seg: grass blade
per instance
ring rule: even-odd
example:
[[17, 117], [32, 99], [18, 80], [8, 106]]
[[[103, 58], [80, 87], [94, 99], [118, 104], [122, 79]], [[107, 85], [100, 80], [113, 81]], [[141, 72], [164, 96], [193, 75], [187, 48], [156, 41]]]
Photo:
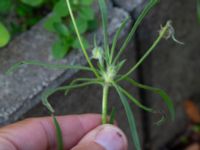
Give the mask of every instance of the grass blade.
[[122, 92], [121, 92], [119, 88], [115, 83], [114, 86], [115, 87], [118, 94], [120, 98], [126, 112], [126, 113], [128, 120], [131, 132], [131, 134], [133, 139], [134, 145], [135, 143], [136, 150], [141, 150], [141, 147], [139, 138], [136, 125], [135, 119], [132, 112], [129, 104], [126, 98]]
[[124, 43], [120, 49], [117, 55], [114, 60], [114, 63], [116, 63], [116, 62], [125, 49], [135, 33], [137, 29], [143, 20], [144, 18], [150, 11], [158, 2], [160, 0], [149, 0], [149, 2], [145, 7], [144, 9], [139, 16], [132, 28]]
[[142, 89], [144, 89], [160, 95], [165, 103], [166, 104], [171, 116], [172, 120], [176, 119], [175, 118], [175, 110], [173, 102], [170, 98], [166, 93], [166, 92], [160, 89], [156, 88], [141, 84], [132, 79], [127, 77], [128, 78], [124, 79], [133, 85]]
[[18, 69], [23, 65], [34, 65], [50, 69], [76, 69], [88, 71], [92, 71], [93, 70], [88, 67], [86, 67], [78, 65], [72, 65], [52, 64], [43, 63], [38, 61], [22, 61], [20, 62], [19, 62], [14, 65], [6, 71], [6, 75], [11, 75], [14, 71]]
[[62, 135], [62, 131], [58, 122], [55, 116], [53, 115], [52, 117], [54, 125], [56, 130], [57, 144], [57, 149], [60, 150], [64, 150], [64, 147]]
[[109, 123], [112, 124], [114, 124], [116, 111], [115, 107], [113, 107], [110, 115], [110, 119]]
[[111, 65], [114, 55], [114, 50], [115, 52], [117, 42], [121, 33], [129, 19], [129, 17], [127, 17], [122, 23], [118, 29], [114, 37], [112, 44], [111, 53], [110, 63]]
[[[100, 84], [104, 81], [100, 79], [83, 78], [79, 78], [74, 80], [69, 84], [69, 86], [73, 86], [77, 84], [79, 82], [93, 82], [95, 84]], [[67, 95], [69, 93], [70, 89], [68, 89], [65, 91], [65, 95]]]
[[55, 89], [51, 89], [47, 90], [44, 92], [43, 93], [41, 99], [42, 97], [42, 102], [44, 106], [46, 106], [47, 109], [52, 113], [56, 112], [55, 111], [51, 105], [48, 100], [49, 97], [56, 92], [65, 90], [67, 87], [65, 86], [61, 87]]
[[108, 33], [107, 29], [108, 23], [108, 14], [105, 0], [98, 0], [101, 13], [102, 21], [103, 30], [104, 42], [104, 49], [105, 51], [109, 51], [109, 44], [108, 46], [109, 42]]
[[53, 94], [56, 92], [60, 91], [64, 91], [73, 89], [83, 87], [88, 85], [97, 84], [97, 82], [89, 81], [84, 83], [74, 85], [62, 86], [55, 89], [50, 89], [46, 91], [42, 94], [42, 101], [43, 105], [47, 107], [48, 110], [52, 113], [54, 113], [55, 112], [53, 108], [49, 102], [48, 103], [48, 98]]
[[148, 112], [153, 112], [153, 109], [147, 107], [142, 104], [129, 93], [125, 90], [119, 86], [118, 85], [119, 90], [128, 98], [139, 107], [144, 110]]
[[72, 20], [75, 30], [76, 33], [80, 44], [81, 46], [81, 48], [86, 59], [90, 67], [96, 76], [99, 77], [99, 74], [97, 72], [95, 68], [90, 60], [89, 56], [86, 49], [84, 45], [84, 43], [82, 39], [79, 31], [77, 25], [74, 15], [72, 11], [71, 5], [69, 0], [66, 0], [67, 6], [69, 10], [70, 16]]
[[199, 23], [200, 23], [200, 0], [197, 0], [197, 15]]
[[159, 36], [158, 37], [153, 43], [150, 47], [145, 53], [139, 60], [126, 74], [122, 76], [119, 80], [121, 80], [127, 77], [135, 71], [145, 60], [155, 49], [156, 47], [160, 42], [169, 30], [169, 29], [171, 26], [171, 21], [168, 21], [165, 26], [164, 26], [160, 32]]

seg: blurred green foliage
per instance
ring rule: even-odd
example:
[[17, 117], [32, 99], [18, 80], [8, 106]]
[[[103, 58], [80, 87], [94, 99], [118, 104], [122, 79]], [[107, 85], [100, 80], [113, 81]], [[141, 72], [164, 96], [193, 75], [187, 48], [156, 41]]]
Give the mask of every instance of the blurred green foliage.
[[0, 22], [0, 47], [3, 47], [8, 44], [8, 43], [10, 39], [10, 35], [6, 27]]
[[[13, 37], [29, 29], [47, 14], [52, 11], [51, 15], [47, 19], [44, 24], [44, 26], [47, 30], [56, 34], [58, 38], [52, 46], [52, 54], [55, 58], [60, 59], [64, 57], [71, 49], [76, 48], [81, 48], [74, 32], [74, 28], [71, 21], [70, 21], [68, 9], [65, 0], [16, 0], [18, 1], [10, 0], [0, 0], [0, 18], [1, 22], [0, 27], [0, 31], [1, 40], [0, 47], [6, 46], [10, 39], [10, 37]], [[73, 11], [75, 12], [77, 19], [79, 31], [83, 34], [89, 31], [93, 30], [97, 27], [97, 23], [95, 19], [95, 13], [91, 6], [94, 0], [72, 0]], [[85, 46], [88, 47], [88, 42], [84, 39], [83, 39]]]
[[[15, 36], [22, 32], [23, 32], [29, 29], [40, 20], [50, 12], [52, 11], [51, 15], [48, 18], [45, 22], [44, 25], [47, 30], [56, 34], [58, 38], [52, 46], [52, 54], [55, 58], [60, 59], [64, 57], [71, 49], [76, 48], [76, 49], [81, 47], [76, 37], [72, 23], [70, 20], [69, 12], [65, 0], [19, 0], [15, 1], [11, 0], [0, 0], [0, 17], [1, 27], [0, 31], [5, 34], [1, 34], [1, 39], [2, 44], [0, 46], [3, 47], [9, 42], [10, 38]], [[73, 10], [76, 15], [79, 31], [83, 34], [89, 31], [93, 30], [97, 27], [97, 23], [95, 19], [95, 13], [91, 6], [94, 0], [72, 0], [72, 4]], [[83, 39], [85, 46], [88, 47], [88, 42], [84, 39]]]
[[[59, 0], [55, 5], [53, 9], [52, 13], [46, 21], [44, 25], [47, 30], [57, 34], [58, 40], [53, 44], [52, 49], [52, 53], [55, 58], [59, 59], [64, 57], [71, 49], [76, 48], [74, 49], [80, 48], [80, 45], [77, 39], [75, 34], [73, 25], [70, 19], [69, 11], [68, 10], [65, 0]], [[93, 9], [91, 6], [93, 2], [93, 0], [72, 0], [72, 4], [73, 10], [76, 15], [76, 19], [80, 33], [83, 34], [96, 28], [97, 24], [95, 18], [95, 13]], [[86, 39], [83, 39], [84, 43], [85, 46], [88, 47], [88, 43]]]
[[200, 0], [197, 0], [197, 15], [199, 23], [200, 23]]

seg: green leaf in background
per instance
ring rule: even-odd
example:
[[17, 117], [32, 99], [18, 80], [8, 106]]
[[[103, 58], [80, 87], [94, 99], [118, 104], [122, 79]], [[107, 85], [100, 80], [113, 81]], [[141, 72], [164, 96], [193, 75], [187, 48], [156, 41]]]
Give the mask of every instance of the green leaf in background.
[[55, 6], [54, 5], [53, 13], [55, 13], [59, 16], [61, 17], [65, 17], [65, 16], [69, 15], [69, 13], [65, 0], [59, 0], [61, 1], [57, 2]]
[[[76, 39], [73, 43], [72, 47], [76, 49], [80, 49], [81, 47], [78, 39]], [[87, 40], [84, 38], [82, 38], [83, 44], [87, 50], [88, 47], [89, 49], [89, 44]]]
[[90, 6], [93, 2], [95, 0], [81, 0], [81, 4], [83, 5]]
[[51, 32], [56, 32], [55, 27], [55, 23], [61, 23], [62, 22], [60, 17], [55, 14], [54, 14], [50, 16], [49, 16], [45, 22], [44, 21], [44, 25], [45, 29], [46, 29]]
[[69, 51], [70, 47], [69, 48], [70, 44], [68, 42], [64, 42], [60, 40], [58, 41], [53, 44], [52, 51], [52, 53], [54, 57], [54, 58], [58, 59], [62, 59]]
[[[77, 22], [77, 26], [80, 33], [81, 34], [85, 33], [87, 31], [88, 27], [88, 25], [87, 20], [84, 19], [80, 17], [75, 21]], [[70, 27], [73, 32], [75, 32], [75, 31], [74, 27], [72, 23], [70, 23]]]
[[97, 29], [98, 25], [98, 21], [96, 19], [88, 21], [88, 31], [95, 31], [93, 30]]
[[4, 13], [3, 14], [8, 12], [12, 7], [12, 0], [0, 0], [0, 13]]
[[3, 47], [7, 45], [10, 39], [10, 34], [6, 27], [0, 22], [0, 47]]
[[22, 2], [30, 6], [35, 7], [39, 6], [45, 1], [43, 0], [21, 0]]
[[60, 22], [58, 23], [54, 23], [54, 27], [56, 32], [60, 35], [62, 36], [66, 36], [66, 37], [70, 35], [70, 33], [68, 29], [65, 24], [64, 24]]
[[200, 23], [200, 0], [197, 0], [197, 15], [199, 23]]
[[95, 12], [94, 12], [93, 8], [92, 8], [88, 6], [89, 7], [80, 8], [80, 13], [79, 14], [82, 19], [89, 20], [93, 20], [95, 16]]

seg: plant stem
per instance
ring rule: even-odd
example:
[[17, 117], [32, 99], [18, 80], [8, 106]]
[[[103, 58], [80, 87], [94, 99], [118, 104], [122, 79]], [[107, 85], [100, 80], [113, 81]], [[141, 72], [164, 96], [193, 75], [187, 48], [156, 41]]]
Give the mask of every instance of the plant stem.
[[154, 43], [152, 45], [142, 57], [126, 74], [121, 77], [116, 81], [120, 81], [126, 78], [127, 77], [138, 68], [151, 53], [163, 38], [166, 34], [169, 28], [169, 22], [166, 23], [166, 24], [162, 29], [158, 37]]
[[74, 15], [73, 14], [71, 6], [69, 0], [66, 0], [66, 1], [69, 11], [73, 24], [78, 38], [80, 44], [85, 57], [90, 67], [93, 71], [97, 78], [98, 77], [99, 79], [99, 75], [93, 65], [92, 62], [91, 62], [85, 47], [83, 43], [82, 39], [77, 26]]
[[102, 124], [106, 124], [107, 122], [107, 112], [108, 106], [107, 108], [108, 104], [108, 98], [109, 86], [106, 82], [103, 87], [103, 92], [102, 107]]

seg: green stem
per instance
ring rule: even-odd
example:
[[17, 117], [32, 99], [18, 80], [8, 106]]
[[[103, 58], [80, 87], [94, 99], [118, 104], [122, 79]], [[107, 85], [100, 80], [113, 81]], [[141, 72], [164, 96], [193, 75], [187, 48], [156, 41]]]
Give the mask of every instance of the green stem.
[[81, 46], [82, 50], [89, 65], [93, 71], [96, 76], [99, 77], [99, 75], [91, 62], [85, 47], [83, 43], [82, 39], [77, 26], [74, 15], [73, 14], [71, 6], [69, 0], [66, 0], [70, 15], [75, 29], [77, 36]]
[[103, 87], [103, 93], [102, 108], [102, 124], [106, 124], [107, 122], [107, 116], [108, 106], [107, 108], [108, 104], [108, 98], [109, 86], [106, 82]]
[[128, 72], [117, 80], [118, 81], [120, 81], [126, 78], [127, 77], [138, 68], [151, 53], [163, 38], [167, 33], [169, 28], [169, 22], [167, 22], [167, 23], [162, 29], [158, 37], [154, 43], [152, 45], [142, 57]]

